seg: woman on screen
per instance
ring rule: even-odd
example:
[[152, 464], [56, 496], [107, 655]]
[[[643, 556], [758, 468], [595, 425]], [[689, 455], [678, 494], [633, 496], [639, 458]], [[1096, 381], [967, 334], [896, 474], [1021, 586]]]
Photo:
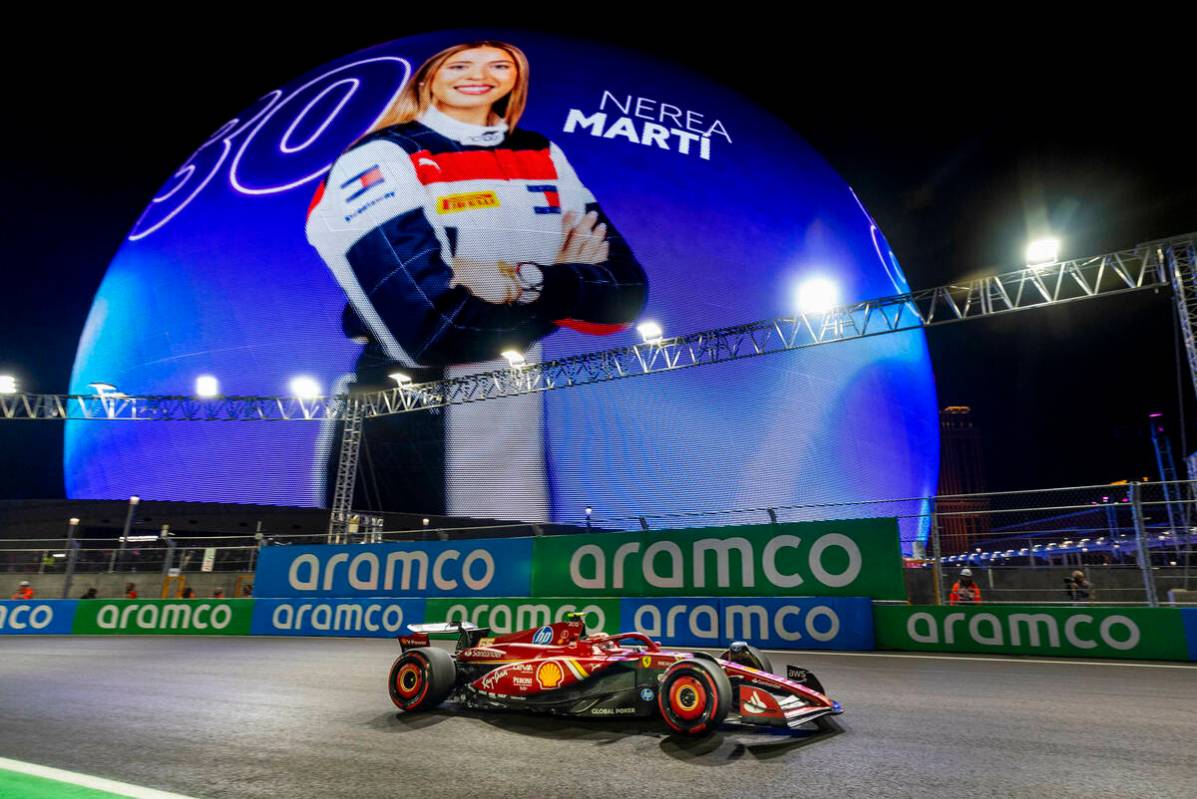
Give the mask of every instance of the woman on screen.
[[346, 292], [365, 334], [397, 362], [425, 366], [490, 361], [505, 349], [523, 350], [561, 325], [597, 335], [626, 328], [645, 306], [647, 287], [644, 271], [572, 168], [560, 148], [541, 135], [517, 127], [528, 96], [528, 64], [523, 52], [508, 43], [488, 41], [458, 44], [432, 56], [417, 71], [376, 126], [338, 159], [310, 209], [306, 234]]
[[[562, 326], [596, 336], [623, 330], [635, 321], [647, 301], [646, 273], [557, 146], [542, 135], [517, 127], [529, 95], [529, 66], [523, 52], [506, 42], [484, 41], [454, 45], [430, 57], [415, 73], [377, 124], [336, 161], [310, 207], [306, 234], [345, 291], [350, 303], [344, 318], [347, 334], [366, 343], [354, 378], [359, 386], [385, 387], [387, 375], [400, 370], [418, 382], [506, 367], [499, 353], [516, 349], [538, 359], [538, 341]], [[550, 515], [543, 435], [543, 405], [537, 394], [451, 407], [440, 417], [388, 417], [371, 434], [372, 461], [387, 472], [373, 482], [391, 496], [378, 498], [380, 505], [454, 514], [547, 521]]]

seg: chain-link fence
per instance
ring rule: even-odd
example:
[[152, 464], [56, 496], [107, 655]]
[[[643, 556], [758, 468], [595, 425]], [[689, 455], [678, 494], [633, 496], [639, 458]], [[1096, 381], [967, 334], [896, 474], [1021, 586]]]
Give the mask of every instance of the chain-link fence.
[[106, 538], [0, 539], [0, 570], [10, 577], [36, 575], [64, 596], [71, 595], [72, 583], [112, 585], [97, 579], [105, 575], [162, 579], [165, 586], [173, 576], [202, 584], [201, 574], [219, 575], [208, 583], [234, 575], [251, 576], [262, 546], [534, 536], [635, 529], [645, 530], [880, 517], [896, 517], [905, 560], [908, 594], [913, 603], [1034, 603], [1147, 605], [1197, 603], [1194, 546], [1197, 540], [1197, 482], [1175, 481], [853, 502], [813, 503], [709, 512], [654, 514], [588, 519], [585, 527], [547, 524], [495, 524], [435, 528], [426, 518], [416, 529], [388, 530], [388, 514], [355, 514], [345, 536], [258, 533], [250, 536], [134, 535]]

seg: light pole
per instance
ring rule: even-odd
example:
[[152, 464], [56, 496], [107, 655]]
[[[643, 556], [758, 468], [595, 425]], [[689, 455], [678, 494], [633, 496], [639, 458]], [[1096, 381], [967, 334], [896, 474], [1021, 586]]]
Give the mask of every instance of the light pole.
[[123, 558], [127, 540], [130, 534], [135, 512], [140, 500], [138, 496], [130, 496], [127, 513], [122, 535], [118, 543], [118, 547], [113, 550], [110, 560], [108, 571], [109, 575], [114, 572], [116, 562], [118, 559], [118, 553], [123, 566]]

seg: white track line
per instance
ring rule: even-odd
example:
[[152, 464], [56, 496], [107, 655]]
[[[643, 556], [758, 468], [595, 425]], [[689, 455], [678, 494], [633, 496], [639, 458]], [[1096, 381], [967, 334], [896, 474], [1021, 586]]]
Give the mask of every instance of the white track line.
[[819, 650], [784, 650], [768, 649], [767, 653], [803, 658], [809, 655], [840, 657], [884, 657], [891, 658], [983, 662], [1026, 663], [1060, 665], [1070, 665], [1166, 669], [1197, 670], [1197, 665], [1146, 663], [1140, 663], [1114, 659], [1108, 660], [1080, 660], [1060, 658], [1019, 658], [990, 656], [978, 653], [972, 656], [960, 656], [941, 654], [926, 654], [875, 652], [821, 651]]
[[98, 791], [102, 791], [135, 799], [195, 799], [183, 795], [68, 771], [4, 758], [0, 757], [0, 769], [27, 775], [71, 784]]

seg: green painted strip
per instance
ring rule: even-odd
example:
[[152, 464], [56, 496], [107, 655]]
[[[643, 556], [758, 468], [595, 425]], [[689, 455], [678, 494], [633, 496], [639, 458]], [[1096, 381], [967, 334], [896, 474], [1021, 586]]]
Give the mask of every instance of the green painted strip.
[[0, 799], [127, 799], [127, 795], [115, 794], [45, 778], [32, 776], [0, 769]]

